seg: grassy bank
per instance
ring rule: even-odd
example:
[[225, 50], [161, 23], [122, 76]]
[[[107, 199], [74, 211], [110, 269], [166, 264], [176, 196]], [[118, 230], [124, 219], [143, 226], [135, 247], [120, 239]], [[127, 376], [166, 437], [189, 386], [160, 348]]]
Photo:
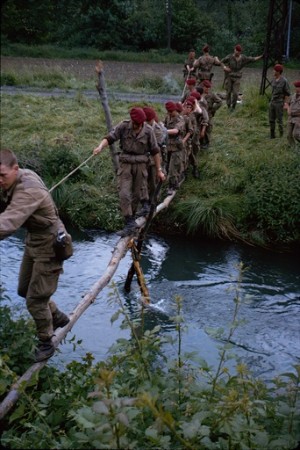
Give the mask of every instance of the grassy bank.
[[[236, 111], [230, 114], [225, 105], [216, 113], [213, 140], [210, 150], [199, 154], [198, 159], [201, 176], [197, 181], [190, 175], [183, 184], [167, 212], [162, 212], [154, 221], [155, 231], [170, 233], [190, 233], [230, 239], [243, 239], [261, 245], [288, 245], [299, 243], [300, 190], [298, 181], [299, 171], [299, 152], [287, 147], [286, 136], [273, 140], [269, 138], [267, 97], [259, 96], [257, 86], [247, 84], [244, 91], [243, 103], [238, 105]], [[105, 116], [99, 100], [87, 99], [79, 87], [75, 98], [49, 98], [23, 95], [13, 96], [2, 94], [1, 121], [1, 132], [2, 147], [12, 148], [18, 155], [22, 166], [34, 169], [43, 177], [50, 188], [90, 156], [92, 150], [106, 132]], [[54, 191], [53, 195], [65, 220], [80, 228], [98, 228], [110, 231], [120, 228], [123, 222], [119, 210], [115, 179], [109, 151], [94, 158]], [[110, 105], [113, 124], [127, 117], [129, 108], [136, 103], [111, 101]], [[163, 104], [154, 104], [161, 119], [166, 114]], [[47, 79], [55, 82], [56, 74], [48, 72]]]

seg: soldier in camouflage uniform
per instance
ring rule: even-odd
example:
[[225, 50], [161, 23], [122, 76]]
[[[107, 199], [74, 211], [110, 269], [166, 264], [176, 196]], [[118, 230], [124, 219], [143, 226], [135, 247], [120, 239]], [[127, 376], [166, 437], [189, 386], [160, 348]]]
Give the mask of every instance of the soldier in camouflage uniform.
[[231, 112], [235, 109], [240, 89], [241, 80], [242, 76], [242, 70], [246, 65], [250, 63], [261, 59], [264, 56], [262, 55], [254, 57], [246, 56], [242, 53], [242, 48], [239, 44], [235, 46], [233, 54], [229, 54], [224, 58], [222, 60], [223, 67], [226, 74], [225, 79], [226, 99], [226, 103]]
[[207, 44], [202, 48], [203, 54], [203, 55], [198, 58], [194, 63], [194, 70], [195, 68], [197, 74], [198, 84], [201, 84], [202, 81], [206, 79], [211, 80], [214, 74], [212, 73], [212, 69], [214, 65], [217, 66], [223, 66], [222, 62], [221, 62], [217, 56], [213, 56], [209, 54], [210, 49], [208, 45]]
[[94, 156], [102, 151], [102, 149], [115, 142], [120, 140], [120, 154], [119, 158], [120, 164], [117, 175], [118, 181], [118, 187], [121, 210], [125, 220], [125, 228], [118, 234], [124, 237], [132, 234], [137, 230], [137, 225], [134, 217], [141, 202], [142, 208], [138, 215], [148, 216], [150, 209], [149, 195], [148, 188], [148, 170], [149, 154], [153, 155], [157, 177], [162, 181], [166, 180], [161, 166], [160, 151], [153, 129], [146, 123], [146, 116], [142, 108], [134, 107], [130, 111], [130, 120], [125, 120], [121, 122], [108, 133], [100, 143], [93, 151]]
[[170, 101], [165, 104], [167, 115], [164, 121], [164, 124], [168, 131], [168, 141], [167, 145], [168, 163], [168, 195], [170, 195], [179, 188], [179, 184], [182, 179], [182, 175], [185, 156], [185, 148], [183, 140], [185, 133], [185, 123], [178, 111], [178, 107], [175, 102]]
[[280, 136], [284, 135], [283, 134], [283, 115], [284, 105], [288, 100], [291, 93], [289, 85], [287, 80], [282, 74], [283, 70], [283, 66], [280, 64], [276, 64], [273, 70], [274, 74], [274, 78], [271, 82], [272, 93], [269, 105], [269, 113], [270, 135], [271, 139], [275, 138], [275, 132], [276, 120], [277, 120], [279, 131]]
[[67, 233], [63, 224], [59, 218], [57, 210], [50, 193], [39, 176], [31, 170], [19, 168], [15, 154], [10, 149], [3, 149], [0, 153], [0, 187], [3, 193], [0, 218], [0, 240], [7, 237], [23, 226], [27, 231], [24, 254], [19, 275], [18, 294], [26, 299], [27, 308], [34, 319], [39, 340], [35, 355], [35, 362], [46, 360], [53, 355], [55, 348], [51, 340], [55, 329], [67, 325], [69, 318], [58, 309], [51, 297], [57, 289], [58, 279], [63, 270], [63, 261], [57, 257], [54, 246], [58, 232]]
[[[164, 166], [164, 161], [166, 161], [166, 152], [167, 134], [167, 130], [163, 123], [159, 121], [156, 111], [151, 107], [145, 106], [147, 107], [143, 107], [143, 112], [144, 110], [146, 116], [146, 120], [148, 124], [153, 130], [156, 137], [157, 142], [160, 149], [160, 155], [162, 163], [162, 166]], [[150, 200], [154, 199], [154, 196], [158, 182], [156, 172], [156, 168], [153, 156], [150, 155], [148, 167], [148, 186], [149, 196]]]
[[209, 118], [207, 110], [205, 106], [203, 105], [208, 105], [206, 101], [198, 91], [201, 88], [202, 92], [204, 87], [197, 87], [197, 91], [191, 93], [191, 97], [194, 97], [196, 100], [193, 112], [197, 121], [199, 142], [200, 148], [202, 149], [204, 144], [206, 143], [205, 139], [206, 135], [206, 130], [208, 126], [209, 120]]
[[194, 66], [195, 58], [195, 51], [194, 49], [190, 49], [188, 56], [184, 63], [183, 76], [185, 80], [195, 77], [195, 70], [193, 64]]
[[285, 109], [287, 109], [288, 115], [287, 134], [288, 144], [292, 147], [294, 147], [299, 150], [300, 148], [300, 80], [299, 80], [294, 83], [295, 89], [295, 93], [291, 97], [288, 103], [289, 104], [285, 104]]
[[187, 174], [188, 167], [192, 165], [192, 173], [195, 178], [199, 178], [199, 171], [197, 165], [197, 161], [196, 157], [199, 150], [199, 131], [196, 118], [193, 112], [195, 105], [195, 97], [188, 97], [183, 105], [183, 115], [188, 118], [188, 122], [185, 124], [188, 128], [189, 132], [187, 141], [186, 146], [186, 162], [185, 173]]
[[218, 95], [211, 91], [212, 84], [209, 80], [205, 80], [201, 83], [204, 90], [203, 95], [207, 105], [208, 119], [208, 125], [206, 129], [206, 135], [205, 139], [206, 143], [202, 145], [202, 148], [208, 148], [209, 144], [210, 144], [213, 127], [213, 119], [216, 112], [222, 105], [222, 99]]

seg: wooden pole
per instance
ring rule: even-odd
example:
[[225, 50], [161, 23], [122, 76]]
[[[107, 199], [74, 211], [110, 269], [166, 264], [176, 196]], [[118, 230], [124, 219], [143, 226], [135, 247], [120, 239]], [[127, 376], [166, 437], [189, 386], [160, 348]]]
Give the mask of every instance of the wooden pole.
[[[104, 76], [103, 63], [99, 60], [96, 65], [95, 69], [98, 75], [98, 84], [96, 85], [101, 101], [105, 116], [108, 132], [113, 128], [111, 115], [107, 97], [105, 81]], [[114, 142], [110, 147], [110, 150], [115, 173], [119, 170], [119, 162], [118, 153]]]

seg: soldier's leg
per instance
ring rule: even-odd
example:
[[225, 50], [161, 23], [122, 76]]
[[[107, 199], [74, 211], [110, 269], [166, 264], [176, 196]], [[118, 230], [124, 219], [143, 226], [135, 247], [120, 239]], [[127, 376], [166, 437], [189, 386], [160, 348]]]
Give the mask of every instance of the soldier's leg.
[[[150, 205], [148, 187], [148, 167], [146, 163], [137, 163], [133, 169], [134, 173], [133, 192], [133, 200], [138, 206], [141, 202], [142, 207], [141, 211], [139, 211], [138, 215], [145, 216], [149, 215], [150, 209]], [[156, 170], [154, 165], [155, 177], [156, 179]]]
[[125, 163], [121, 162], [120, 167], [117, 174], [117, 183], [119, 195], [120, 205], [121, 210], [124, 217], [129, 216], [133, 216], [132, 205], [132, 177], [131, 168], [132, 164]]
[[233, 109], [235, 109], [238, 98], [239, 93], [240, 89], [240, 80], [239, 78], [234, 80], [232, 90], [232, 101], [231, 105]]
[[18, 287], [17, 291], [19, 296], [26, 298], [28, 289], [30, 282], [32, 274], [33, 266], [34, 262], [32, 257], [30, 257], [27, 246], [25, 249], [23, 256], [19, 274]]
[[62, 263], [53, 258], [48, 261], [42, 261], [36, 260], [33, 265], [31, 280], [28, 288], [26, 300], [27, 307], [35, 322], [37, 331], [37, 335], [40, 341], [49, 341], [53, 335], [53, 328], [52, 313], [49, 305], [50, 297], [53, 295], [57, 288], [59, 276], [62, 272]]

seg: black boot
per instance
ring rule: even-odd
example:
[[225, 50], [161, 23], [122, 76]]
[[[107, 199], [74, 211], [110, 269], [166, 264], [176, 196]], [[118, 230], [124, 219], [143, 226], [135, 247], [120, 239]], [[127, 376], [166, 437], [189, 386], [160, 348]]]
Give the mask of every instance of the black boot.
[[57, 308], [53, 314], [52, 313], [53, 323], [53, 330], [55, 330], [60, 327], [61, 328], [62, 328], [67, 325], [70, 321], [69, 317], [58, 309]]
[[49, 340], [43, 341], [40, 340], [38, 343], [37, 348], [35, 352], [35, 362], [40, 362], [45, 360], [49, 358], [54, 354], [55, 350], [55, 348], [50, 338]]
[[275, 138], [275, 130], [273, 129], [271, 129], [270, 134], [270, 138], [273, 139]]
[[138, 228], [138, 226], [135, 221], [133, 216], [126, 216], [125, 219], [125, 226], [122, 231], [117, 232], [118, 235], [122, 237], [129, 236], [135, 233], [135, 232]]

